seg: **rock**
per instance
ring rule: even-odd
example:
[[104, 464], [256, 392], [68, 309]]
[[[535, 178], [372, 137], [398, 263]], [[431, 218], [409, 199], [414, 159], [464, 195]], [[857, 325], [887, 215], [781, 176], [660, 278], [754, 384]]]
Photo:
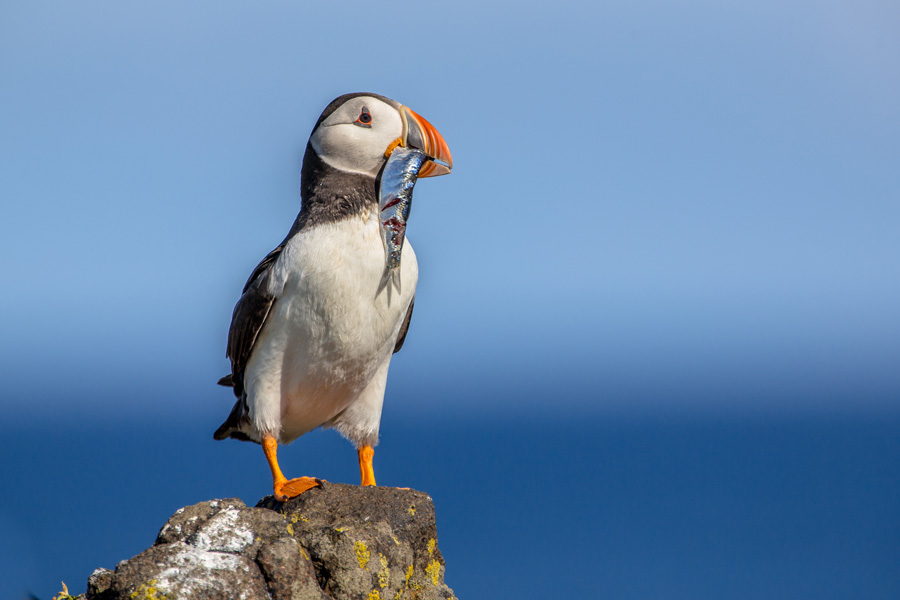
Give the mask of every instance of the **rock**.
[[91, 597], [100, 598], [107, 592], [112, 583], [112, 579], [114, 575], [113, 571], [103, 568], [97, 568], [89, 578], [86, 595]]
[[326, 483], [282, 504], [267, 496], [252, 509], [237, 499], [213, 500], [180, 509], [164, 524], [153, 547], [117, 565], [115, 571], [97, 569], [89, 578], [86, 600], [240, 599], [305, 600], [433, 600], [454, 598], [452, 590], [443, 582], [445, 565], [437, 545], [434, 505], [429, 495], [417, 491]]

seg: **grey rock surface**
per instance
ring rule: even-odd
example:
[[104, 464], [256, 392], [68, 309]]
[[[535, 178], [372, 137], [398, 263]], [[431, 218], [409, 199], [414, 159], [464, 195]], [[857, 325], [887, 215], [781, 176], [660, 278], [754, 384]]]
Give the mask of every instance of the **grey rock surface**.
[[354, 486], [326, 483], [282, 504], [267, 496], [251, 509], [238, 499], [214, 500], [179, 509], [163, 526], [153, 546], [137, 556], [119, 563], [114, 570], [98, 569], [89, 577], [86, 600], [262, 599], [283, 600], [431, 600], [454, 598], [452, 590], [444, 583], [445, 563], [438, 549], [434, 507], [430, 497], [422, 492], [392, 488]]

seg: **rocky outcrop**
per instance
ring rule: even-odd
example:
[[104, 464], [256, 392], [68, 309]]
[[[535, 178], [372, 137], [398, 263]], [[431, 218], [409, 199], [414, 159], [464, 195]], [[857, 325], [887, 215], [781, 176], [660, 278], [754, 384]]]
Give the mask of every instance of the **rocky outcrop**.
[[434, 505], [428, 495], [417, 491], [326, 483], [282, 504], [267, 496], [252, 509], [238, 499], [214, 500], [179, 509], [162, 528], [153, 547], [117, 565], [115, 571], [99, 569], [89, 578], [86, 600], [238, 599], [253, 600], [335, 600], [342, 599], [383, 600], [432, 600], [453, 598], [453, 591], [443, 582], [445, 565], [437, 545]]

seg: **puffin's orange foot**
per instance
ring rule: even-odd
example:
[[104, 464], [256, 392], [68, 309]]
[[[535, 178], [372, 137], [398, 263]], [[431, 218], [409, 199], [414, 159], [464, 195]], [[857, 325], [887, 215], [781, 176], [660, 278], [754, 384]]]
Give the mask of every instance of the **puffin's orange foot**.
[[274, 483], [274, 493], [276, 500], [283, 502], [289, 498], [293, 498], [314, 487], [322, 486], [322, 480], [312, 477], [302, 477]]
[[361, 476], [361, 486], [375, 486], [376, 484], [372, 462], [373, 461], [374, 451], [373, 447], [368, 445], [358, 448], [358, 453]]

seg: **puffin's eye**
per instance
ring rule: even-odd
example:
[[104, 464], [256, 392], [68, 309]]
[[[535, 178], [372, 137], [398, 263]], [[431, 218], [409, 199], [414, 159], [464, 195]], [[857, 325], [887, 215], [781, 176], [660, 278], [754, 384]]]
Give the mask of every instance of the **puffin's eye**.
[[360, 114], [355, 122], [355, 124], [366, 127], [371, 127], [372, 117], [367, 107], [363, 106]]

